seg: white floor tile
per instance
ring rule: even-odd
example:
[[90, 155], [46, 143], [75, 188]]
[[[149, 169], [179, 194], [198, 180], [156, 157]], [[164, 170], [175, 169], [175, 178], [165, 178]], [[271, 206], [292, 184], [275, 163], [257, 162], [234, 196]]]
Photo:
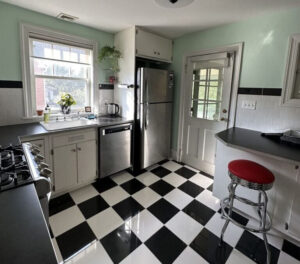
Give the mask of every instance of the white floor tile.
[[178, 257], [173, 263], [176, 264], [208, 264], [208, 262], [204, 259], [197, 253], [192, 249], [189, 247], [187, 247]]
[[278, 260], [278, 264], [299, 264], [300, 262], [300, 261], [299, 261], [291, 256], [282, 251], [281, 250]]
[[123, 223], [123, 221], [119, 215], [111, 208], [108, 208], [100, 213], [88, 219], [87, 221], [93, 231], [98, 239], [102, 238], [103, 237], [118, 227]]
[[203, 226], [199, 223], [186, 214], [181, 211], [177, 214], [170, 220], [165, 224], [171, 231], [183, 241], [187, 244], [190, 244], [199, 233], [202, 230]]
[[151, 205], [157, 201], [162, 197], [154, 191], [148, 187], [145, 188], [139, 191], [133, 195], [131, 196], [145, 208], [149, 207]]
[[208, 191], [209, 190], [205, 190], [199, 194], [196, 198], [196, 200], [216, 211], [220, 209], [220, 200], [214, 196], [213, 196], [212, 192]]
[[182, 191], [178, 189], [174, 189], [165, 196], [164, 195], [164, 199], [165, 199], [175, 206], [179, 209], [181, 210], [189, 204], [193, 199], [193, 198]]
[[58, 213], [54, 215], [49, 218], [49, 222], [53, 233], [55, 237], [56, 237], [61, 234], [74, 227], [85, 221], [85, 219], [81, 212], [77, 206], [73, 206], [69, 208]]
[[63, 263], [63, 259], [61, 255], [61, 253], [58, 246], [55, 238], [51, 239], [55, 253], [57, 260], [57, 261], [59, 264]]
[[110, 258], [103, 247], [99, 241], [94, 243], [79, 253], [71, 259], [68, 261], [64, 263], [69, 264], [100, 264], [98, 263], [105, 264], [113, 264], [112, 260]]
[[213, 182], [213, 180], [207, 177], [200, 174], [197, 174], [195, 175], [189, 179], [192, 182], [204, 188], [206, 188], [210, 186]]
[[98, 191], [91, 185], [89, 185], [74, 191], [70, 193], [71, 196], [75, 203], [78, 204], [91, 198], [97, 195], [99, 195]]
[[[235, 247], [239, 240], [244, 230], [241, 228], [231, 223], [229, 223], [229, 224], [224, 235], [224, 241], [233, 247]], [[217, 236], [220, 237], [221, 231], [225, 221], [224, 219], [221, 219], [221, 214], [217, 213], [209, 220], [209, 222], [205, 225], [205, 229], [206, 228]]]
[[101, 194], [101, 195], [107, 203], [111, 206], [112, 206], [129, 197], [129, 195], [122, 187], [118, 186], [116, 186], [102, 193]]
[[190, 166], [186, 165], [183, 166], [189, 169], [198, 173], [199, 173], [199, 170], [196, 169]]
[[122, 261], [119, 263], [124, 264], [159, 264], [160, 262], [148, 248], [143, 244], [142, 244], [129, 255]]
[[[243, 254], [237, 250], [234, 249], [230, 255], [226, 262], [226, 264], [255, 264], [255, 262], [250, 259]], [[280, 263], [279, 261], [278, 263]]]
[[150, 172], [146, 172], [142, 174], [135, 178], [137, 179], [145, 185], [148, 186], [159, 180], [160, 180], [160, 178], [152, 173]]
[[169, 170], [173, 172], [182, 167], [181, 165], [173, 161], [169, 161], [161, 165], [162, 166]]
[[135, 233], [142, 242], [144, 242], [149, 238], [163, 226], [163, 224], [154, 216], [147, 210], [143, 210], [143, 211], [132, 218], [128, 219], [125, 223], [125, 225]]
[[119, 185], [120, 185], [134, 178], [131, 174], [125, 171], [123, 171], [121, 172], [116, 174], [111, 177], [111, 179], [117, 183]]
[[169, 174], [162, 179], [175, 187], [177, 187], [184, 183], [186, 180], [185, 178], [175, 173], [171, 173]]

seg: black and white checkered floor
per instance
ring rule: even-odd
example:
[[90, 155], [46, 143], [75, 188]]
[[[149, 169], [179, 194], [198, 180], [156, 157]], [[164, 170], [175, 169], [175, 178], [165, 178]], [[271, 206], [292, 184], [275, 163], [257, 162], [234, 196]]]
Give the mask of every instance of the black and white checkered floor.
[[[249, 263], [265, 263], [265, 248], [260, 236], [254, 235], [235, 226], [230, 224], [225, 235], [223, 247], [218, 247], [219, 237], [224, 221], [220, 218], [219, 207], [219, 200], [212, 195], [213, 178], [189, 167], [181, 165], [173, 161], [164, 161], [145, 172], [135, 177], [127, 172], [123, 172], [52, 200], [50, 204], [50, 223], [53, 243], [60, 262], [93, 264], [124, 263], [144, 264], [167, 263], [197, 264], [204, 263], [230, 263], [234, 264]], [[300, 263], [300, 248], [276, 235], [268, 235], [272, 253], [272, 263], [280, 263], [285, 264]], [[235, 219], [245, 225], [252, 221], [235, 213]]]

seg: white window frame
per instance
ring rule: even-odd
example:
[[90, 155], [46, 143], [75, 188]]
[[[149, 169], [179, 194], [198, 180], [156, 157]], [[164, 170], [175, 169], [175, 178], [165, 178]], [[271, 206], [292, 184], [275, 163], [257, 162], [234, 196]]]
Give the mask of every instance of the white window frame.
[[285, 106], [294, 107], [300, 107], [300, 99], [296, 98], [293, 98], [293, 95], [295, 86], [296, 74], [298, 63], [300, 59], [300, 34], [294, 34], [290, 36], [289, 43], [288, 53], [287, 58], [287, 62], [284, 81], [283, 88], [283, 90], [281, 98], [281, 105]]
[[92, 68], [93, 66], [91, 82], [90, 100], [93, 111], [97, 115], [99, 108], [97, 97], [98, 99], [98, 91], [97, 87], [98, 73], [97, 61], [98, 55], [98, 45], [97, 41], [63, 33], [45, 28], [28, 24], [20, 24], [20, 29], [22, 70], [23, 89], [24, 105], [24, 118], [34, 118], [37, 116], [32, 109], [33, 104], [36, 100], [33, 100], [33, 94], [32, 90], [34, 86], [31, 79], [30, 58], [30, 38], [35, 38], [48, 41], [57, 42], [68, 45], [91, 49], [92, 51]]

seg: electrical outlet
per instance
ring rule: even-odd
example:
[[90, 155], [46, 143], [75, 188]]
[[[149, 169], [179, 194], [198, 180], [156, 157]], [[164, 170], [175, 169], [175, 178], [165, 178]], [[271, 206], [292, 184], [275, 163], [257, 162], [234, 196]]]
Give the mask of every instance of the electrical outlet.
[[251, 101], [249, 100], [243, 100], [242, 103], [242, 107], [243, 109], [254, 110], [256, 109], [256, 101], [252, 100]]

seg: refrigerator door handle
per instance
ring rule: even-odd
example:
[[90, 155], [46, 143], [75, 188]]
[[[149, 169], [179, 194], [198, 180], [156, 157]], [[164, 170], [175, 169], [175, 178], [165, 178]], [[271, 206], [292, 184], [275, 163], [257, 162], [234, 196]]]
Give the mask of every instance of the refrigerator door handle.
[[145, 103], [145, 115], [144, 117], [145, 123], [144, 122], [145, 131], [148, 127], [148, 122], [149, 124], [148, 117], [148, 103]]

